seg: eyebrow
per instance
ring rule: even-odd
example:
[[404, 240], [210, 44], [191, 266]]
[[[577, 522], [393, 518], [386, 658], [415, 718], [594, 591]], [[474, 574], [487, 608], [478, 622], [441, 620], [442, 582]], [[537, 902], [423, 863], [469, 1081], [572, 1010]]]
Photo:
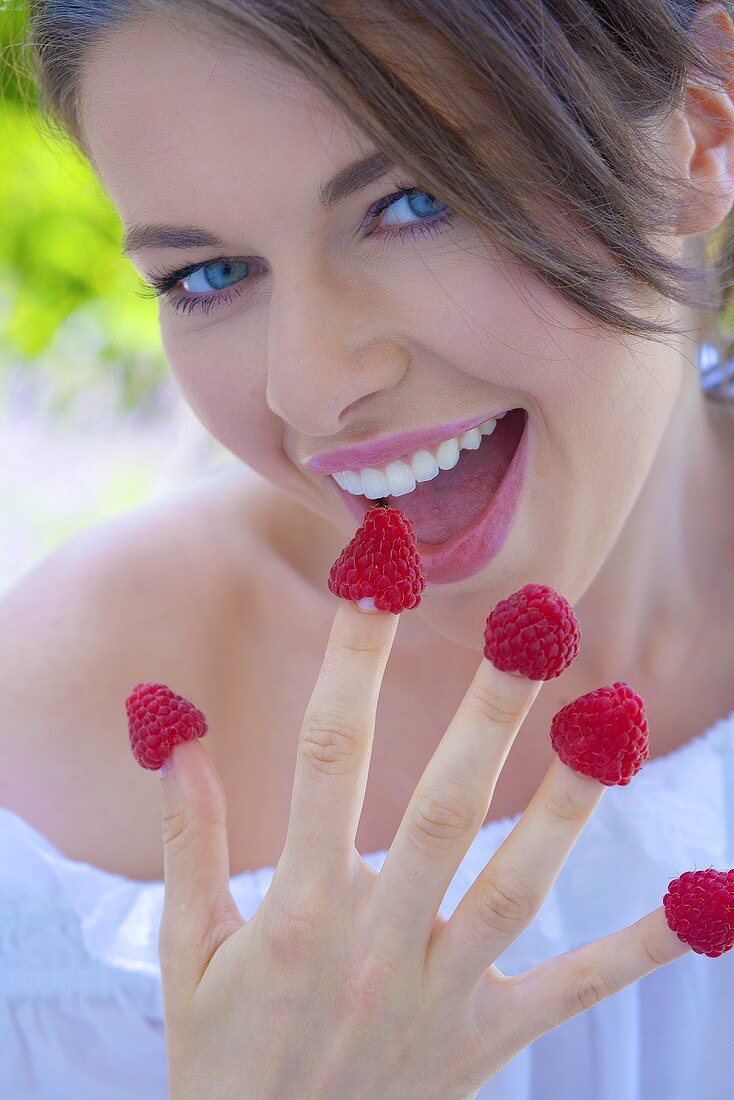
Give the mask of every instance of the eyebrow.
[[[125, 233], [121, 248], [122, 255], [127, 256], [144, 248], [189, 248], [202, 246], [224, 248], [228, 244], [223, 239], [205, 229], [170, 225], [133, 225]], [[395, 166], [394, 161], [383, 152], [377, 151], [344, 167], [318, 189], [319, 203], [329, 210], [339, 202], [380, 178]]]

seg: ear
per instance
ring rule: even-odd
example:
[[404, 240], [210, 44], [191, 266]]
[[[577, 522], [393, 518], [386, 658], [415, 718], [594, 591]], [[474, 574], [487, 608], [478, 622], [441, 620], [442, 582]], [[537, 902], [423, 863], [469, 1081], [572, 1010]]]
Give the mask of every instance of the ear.
[[685, 89], [685, 107], [681, 113], [686, 139], [681, 170], [695, 189], [679, 218], [677, 228], [680, 235], [696, 234], [713, 228], [722, 222], [734, 203], [734, 76], [734, 25], [728, 13], [719, 2], [705, 2], [700, 4], [691, 25], [691, 32], [703, 52], [719, 64], [726, 75], [726, 83], [715, 87], [694, 83], [690, 76]]

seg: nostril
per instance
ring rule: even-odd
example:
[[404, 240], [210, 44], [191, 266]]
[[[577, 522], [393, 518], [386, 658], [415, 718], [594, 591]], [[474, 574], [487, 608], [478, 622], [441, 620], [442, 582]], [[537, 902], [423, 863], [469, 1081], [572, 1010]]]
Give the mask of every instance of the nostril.
[[358, 398], [347, 406], [338, 417], [340, 430], [345, 428], [344, 419], [353, 419], [358, 415], [364, 403], [376, 397], [381, 391], [375, 390]]

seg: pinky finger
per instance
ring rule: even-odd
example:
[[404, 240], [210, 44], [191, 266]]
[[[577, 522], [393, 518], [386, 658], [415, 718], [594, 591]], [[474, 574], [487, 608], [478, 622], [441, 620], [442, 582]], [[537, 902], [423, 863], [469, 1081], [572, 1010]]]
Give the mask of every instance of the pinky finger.
[[[544, 961], [519, 975], [507, 979], [506, 988], [527, 1028], [530, 1042], [583, 1011], [592, 1007], [653, 971], [691, 951], [668, 926], [663, 908], [660, 907], [624, 929]], [[490, 984], [480, 983], [477, 992], [479, 1000], [476, 1006], [481, 1018], [483, 1006], [480, 1001], [486, 996], [488, 1011], [493, 992]]]

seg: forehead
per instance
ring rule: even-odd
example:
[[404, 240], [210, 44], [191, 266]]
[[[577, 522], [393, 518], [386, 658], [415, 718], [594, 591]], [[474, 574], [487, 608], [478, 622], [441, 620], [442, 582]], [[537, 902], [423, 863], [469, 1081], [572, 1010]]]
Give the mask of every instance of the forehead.
[[296, 71], [247, 47], [147, 16], [109, 32], [93, 49], [84, 70], [81, 86], [81, 114], [84, 137], [96, 171], [125, 222], [169, 213], [195, 221], [211, 210], [212, 201], [242, 205], [242, 201], [277, 204], [278, 190], [291, 194], [299, 178], [305, 191], [315, 193], [318, 184], [336, 164], [373, 147], [334, 102]]

